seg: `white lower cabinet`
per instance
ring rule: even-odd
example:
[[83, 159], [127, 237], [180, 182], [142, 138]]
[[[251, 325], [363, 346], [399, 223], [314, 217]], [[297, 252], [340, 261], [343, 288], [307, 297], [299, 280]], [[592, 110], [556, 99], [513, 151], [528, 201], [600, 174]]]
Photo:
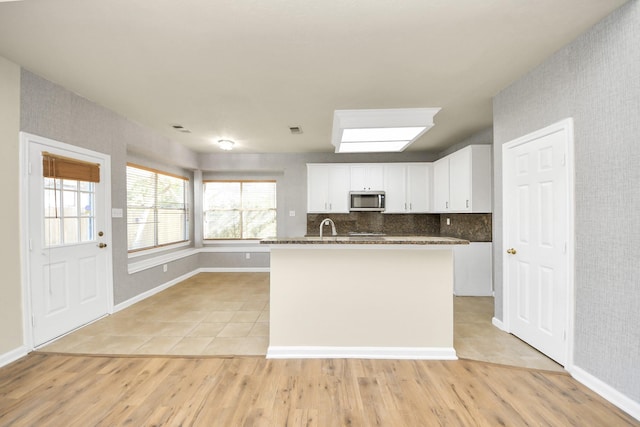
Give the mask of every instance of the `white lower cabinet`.
[[472, 242], [468, 245], [456, 245], [454, 249], [454, 295], [459, 296], [493, 296], [492, 275], [492, 242]]

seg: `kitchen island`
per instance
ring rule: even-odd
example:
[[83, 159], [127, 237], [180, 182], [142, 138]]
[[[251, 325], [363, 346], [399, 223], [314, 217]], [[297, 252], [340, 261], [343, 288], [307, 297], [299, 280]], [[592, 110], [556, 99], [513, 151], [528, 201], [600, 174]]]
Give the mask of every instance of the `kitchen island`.
[[267, 239], [260, 243], [270, 245], [271, 258], [270, 297], [270, 338], [267, 358], [352, 358], [457, 359], [453, 344], [453, 246], [469, 242], [456, 238], [413, 236], [378, 236], [356, 237], [341, 236]]

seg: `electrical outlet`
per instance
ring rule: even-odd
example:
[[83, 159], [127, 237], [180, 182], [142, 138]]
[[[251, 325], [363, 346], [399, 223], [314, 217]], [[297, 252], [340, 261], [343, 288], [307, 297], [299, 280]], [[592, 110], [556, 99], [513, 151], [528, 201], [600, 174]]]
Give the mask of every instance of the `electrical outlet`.
[[451, 225], [451, 223], [450, 218], [446, 218], [446, 225]]
[[167, 272], [168, 270], [168, 266], [167, 264], [163, 264], [163, 272]]
[[291, 217], [295, 217], [296, 213], [294, 210], [290, 210], [289, 212], [289, 216]]
[[248, 261], [251, 257], [251, 254], [249, 253], [245, 253], [245, 257]]

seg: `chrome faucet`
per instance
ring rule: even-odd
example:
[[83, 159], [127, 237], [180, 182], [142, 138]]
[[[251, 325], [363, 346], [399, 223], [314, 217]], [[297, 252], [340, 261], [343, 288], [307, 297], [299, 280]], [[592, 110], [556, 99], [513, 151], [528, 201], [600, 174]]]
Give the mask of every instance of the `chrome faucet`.
[[320, 229], [319, 234], [321, 239], [323, 236], [323, 229], [324, 225], [329, 224], [331, 225], [332, 235], [336, 237], [337, 233], [335, 225], [332, 219], [328, 218], [326, 218], [321, 222], [320, 227]]

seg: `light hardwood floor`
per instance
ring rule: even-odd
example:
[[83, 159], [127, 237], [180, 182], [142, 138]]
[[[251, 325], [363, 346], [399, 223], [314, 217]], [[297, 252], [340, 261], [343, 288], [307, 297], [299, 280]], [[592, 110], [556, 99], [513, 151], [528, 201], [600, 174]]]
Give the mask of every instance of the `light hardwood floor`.
[[[159, 355], [265, 355], [268, 346], [269, 324], [269, 273], [201, 273], [156, 295], [62, 338], [44, 347], [39, 351], [82, 354]], [[493, 312], [493, 297], [455, 297], [454, 302], [454, 344], [458, 357], [532, 368], [561, 371], [562, 367], [518, 339], [495, 328], [491, 323]], [[417, 332], [420, 325], [414, 325]]]
[[0, 370], [0, 426], [31, 426], [298, 426], [584, 426], [639, 426], [639, 423], [563, 373], [525, 369], [468, 360], [436, 361], [329, 359], [321, 360], [268, 360], [262, 357], [123, 357], [44, 354], [32, 354]]

